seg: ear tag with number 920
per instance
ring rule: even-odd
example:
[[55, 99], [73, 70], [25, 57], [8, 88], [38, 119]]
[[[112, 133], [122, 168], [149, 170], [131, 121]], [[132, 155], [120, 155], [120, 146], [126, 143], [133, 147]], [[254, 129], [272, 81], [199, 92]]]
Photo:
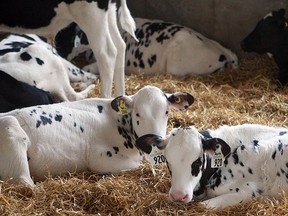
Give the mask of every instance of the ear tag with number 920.
[[148, 159], [153, 165], [162, 164], [160, 163], [165, 163], [166, 161], [166, 159], [164, 155], [163, 156], [163, 151], [159, 149], [155, 146], [152, 146], [152, 150], [150, 154], [148, 155]]
[[[222, 153], [219, 147], [215, 152], [213, 156], [212, 155], [211, 164], [211, 168], [217, 168], [222, 167], [224, 162], [224, 158]], [[217, 150], [219, 149], [220, 151], [218, 152]]]

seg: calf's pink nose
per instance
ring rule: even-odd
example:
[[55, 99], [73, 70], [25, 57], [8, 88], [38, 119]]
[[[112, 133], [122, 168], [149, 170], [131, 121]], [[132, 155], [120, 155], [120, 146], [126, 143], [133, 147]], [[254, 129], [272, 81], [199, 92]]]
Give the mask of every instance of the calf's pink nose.
[[172, 192], [170, 193], [170, 197], [171, 201], [180, 202], [187, 202], [188, 200], [188, 194], [186, 193], [180, 192], [176, 191], [178, 192]]

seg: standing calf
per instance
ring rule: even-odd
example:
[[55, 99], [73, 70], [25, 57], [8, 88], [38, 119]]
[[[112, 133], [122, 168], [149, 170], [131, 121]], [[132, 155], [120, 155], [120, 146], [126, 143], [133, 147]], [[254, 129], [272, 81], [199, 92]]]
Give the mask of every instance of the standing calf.
[[68, 172], [89, 170], [93, 172], [104, 173], [117, 172], [121, 170], [136, 168], [140, 165], [143, 156], [141, 150], [136, 149], [135, 142], [137, 137], [149, 133], [154, 133], [164, 137], [166, 132], [169, 110], [172, 107], [182, 110], [188, 108], [194, 101], [193, 95], [186, 93], [165, 94], [158, 87], [146, 86], [131, 96], [120, 96], [113, 99], [102, 99], [92, 98], [79, 101], [31, 107], [13, 111], [0, 115], [0, 175], [2, 180], [12, 179], [17, 182], [24, 182], [34, 186], [33, 178], [37, 181], [42, 179], [49, 174], [53, 176]]
[[[120, 34], [117, 26], [116, 1], [112, 0], [84, 0], [80, 1], [76, 0], [41, 0], [41, 3], [37, 0], [10, 0], [0, 2], [0, 30], [5, 31], [19, 33], [35, 33], [53, 39], [59, 31], [72, 22], [77, 23], [86, 34], [96, 59], [99, 61], [98, 66], [101, 79], [101, 96], [106, 97], [111, 97], [112, 85], [113, 78], [115, 82], [115, 89], [116, 95], [120, 95], [124, 94], [125, 87], [124, 78], [124, 66], [125, 44]], [[120, 15], [120, 22], [123, 28], [132, 35], [134, 35], [135, 24], [126, 5], [126, 0], [121, 0]]]
[[288, 129], [279, 127], [271, 127], [259, 125], [247, 124], [235, 126], [222, 126], [215, 130], [210, 130], [199, 132], [193, 127], [173, 129], [167, 137], [163, 137], [156, 135], [145, 135], [137, 139], [136, 146], [149, 154], [151, 150], [151, 145], [157, 145], [159, 149], [164, 149], [164, 154], [171, 172], [172, 184], [169, 194], [170, 200], [187, 203], [193, 199], [193, 195], [199, 198], [204, 198], [203, 202], [207, 208], [221, 208], [246, 202], [253, 198], [260, 196], [264, 196], [280, 198], [282, 190], [288, 192]]

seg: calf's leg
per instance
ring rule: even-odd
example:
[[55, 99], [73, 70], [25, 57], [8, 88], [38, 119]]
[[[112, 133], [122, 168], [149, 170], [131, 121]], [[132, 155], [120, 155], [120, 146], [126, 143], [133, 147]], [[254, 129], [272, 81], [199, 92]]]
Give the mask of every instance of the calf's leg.
[[246, 202], [252, 198], [251, 194], [249, 193], [244, 193], [234, 192], [236, 193], [231, 193], [220, 195], [216, 197], [206, 200], [202, 202], [206, 207], [208, 209], [219, 209], [234, 205]]
[[34, 187], [34, 181], [31, 179], [28, 162], [29, 159], [27, 153], [29, 142], [29, 138], [20, 125], [18, 121], [15, 117], [11, 116], [5, 116], [0, 118], [0, 172], [1, 180], [10, 180], [16, 183], [26, 183]]

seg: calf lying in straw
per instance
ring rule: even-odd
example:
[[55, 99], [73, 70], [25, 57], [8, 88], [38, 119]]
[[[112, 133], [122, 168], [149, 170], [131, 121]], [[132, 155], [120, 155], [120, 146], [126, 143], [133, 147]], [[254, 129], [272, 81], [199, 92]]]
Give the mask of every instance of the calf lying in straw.
[[260, 196], [266, 196], [279, 198], [282, 190], [288, 191], [288, 129], [249, 124], [234, 126], [223, 126], [215, 130], [210, 130], [199, 132], [193, 127], [181, 128], [173, 129], [171, 133], [166, 137], [149, 134], [137, 139], [136, 145], [146, 153], [150, 153], [153, 145], [159, 146], [157, 148], [163, 149], [172, 177], [172, 185], [169, 194], [170, 200], [188, 203], [193, 199], [193, 194], [198, 198], [204, 198], [203, 202], [207, 208], [221, 208], [245, 202], [253, 198]]
[[193, 96], [187, 93], [164, 94], [158, 87], [146, 86], [131, 96], [120, 96], [113, 99], [105, 99], [93, 98], [79, 101], [31, 107], [13, 111], [0, 115], [0, 175], [2, 180], [10, 179], [34, 185], [33, 178], [37, 181], [42, 179], [49, 174], [53, 176], [68, 172], [89, 170], [100, 173], [114, 173], [121, 170], [136, 168], [140, 165], [143, 153], [135, 147], [135, 141], [137, 137], [149, 133], [154, 133], [162, 136], [166, 135], [166, 128], [168, 119], [169, 109], [173, 107], [182, 110], [188, 108], [194, 101]]

